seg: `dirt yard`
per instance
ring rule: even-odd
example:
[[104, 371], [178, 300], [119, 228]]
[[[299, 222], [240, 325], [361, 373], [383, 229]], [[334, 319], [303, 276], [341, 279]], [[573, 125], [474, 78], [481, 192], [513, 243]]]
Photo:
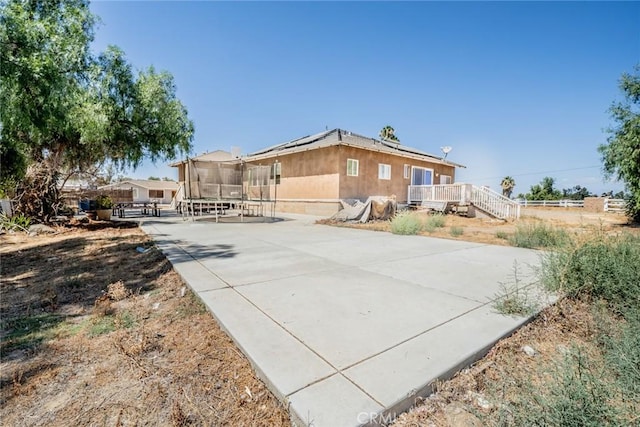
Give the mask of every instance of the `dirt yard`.
[[[561, 228], [569, 232], [578, 234], [596, 231], [603, 231], [607, 233], [616, 233], [624, 230], [629, 232], [640, 233], [640, 228], [628, 226], [626, 217], [620, 214], [606, 213], [590, 213], [578, 208], [526, 208], [521, 211], [521, 218], [516, 222], [509, 222], [487, 218], [470, 218], [453, 215], [445, 215], [445, 226], [437, 228], [430, 232], [424, 231], [419, 234], [426, 236], [499, 245], [510, 245], [506, 237], [515, 232], [517, 225], [525, 226], [531, 224], [542, 222], [548, 225]], [[323, 219], [320, 223], [338, 226], [390, 232], [390, 221], [376, 221], [363, 224], [357, 223], [341, 223]], [[424, 212], [425, 217], [429, 214]]]
[[58, 229], [52, 234], [29, 237], [23, 233], [0, 236], [1, 288], [0, 316], [1, 321], [0, 418], [4, 426], [126, 426], [130, 425], [289, 426], [288, 413], [255, 375], [249, 363], [198, 300], [191, 294], [163, 256], [134, 223], [96, 223]]

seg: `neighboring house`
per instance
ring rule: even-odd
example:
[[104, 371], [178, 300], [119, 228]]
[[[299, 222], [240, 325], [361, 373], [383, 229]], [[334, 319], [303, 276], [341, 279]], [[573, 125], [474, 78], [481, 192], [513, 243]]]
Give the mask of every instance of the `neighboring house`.
[[[90, 181], [91, 180], [81, 178], [71, 177], [65, 181], [61, 189], [63, 191], [78, 191], [88, 189], [96, 189], [96, 184]], [[61, 182], [62, 180], [58, 181]]]
[[[377, 140], [339, 129], [335, 129], [272, 146], [235, 160], [229, 153], [219, 151], [202, 155], [189, 160], [175, 163], [170, 166], [178, 167], [179, 182], [192, 181], [186, 166], [190, 164], [204, 165], [208, 162], [229, 165], [234, 163], [242, 169], [242, 183], [245, 194], [252, 198], [251, 188], [256, 185], [257, 172], [251, 173], [251, 169], [265, 168], [271, 172], [268, 178], [269, 198], [277, 200], [278, 210], [323, 215], [335, 213], [340, 207], [339, 199], [359, 199], [364, 201], [370, 196], [395, 196], [398, 203], [407, 203], [408, 185], [452, 184], [455, 180], [455, 169], [462, 166], [439, 157], [395, 142]], [[200, 172], [199, 176], [214, 176], [213, 172], [206, 175]]]
[[98, 189], [131, 189], [133, 193], [133, 202], [146, 202], [153, 201], [164, 204], [170, 204], [178, 189], [178, 183], [174, 181], [146, 180], [127, 180], [100, 187]]

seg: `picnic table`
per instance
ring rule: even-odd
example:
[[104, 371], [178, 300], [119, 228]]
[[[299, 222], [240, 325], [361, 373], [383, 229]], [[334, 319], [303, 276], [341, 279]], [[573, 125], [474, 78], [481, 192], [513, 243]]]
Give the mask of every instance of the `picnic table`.
[[121, 202], [114, 205], [113, 210], [113, 214], [118, 216], [120, 218], [124, 218], [127, 211], [139, 211], [141, 215], [149, 215], [159, 217], [160, 215], [161, 208], [159, 207], [157, 202]]

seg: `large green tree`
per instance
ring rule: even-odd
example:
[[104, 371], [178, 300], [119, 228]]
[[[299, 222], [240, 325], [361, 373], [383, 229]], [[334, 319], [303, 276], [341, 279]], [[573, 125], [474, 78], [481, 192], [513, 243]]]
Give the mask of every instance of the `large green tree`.
[[61, 174], [80, 172], [107, 161], [120, 169], [138, 167], [145, 157], [154, 161], [171, 159], [190, 151], [194, 125], [188, 118], [186, 109], [176, 97], [174, 79], [168, 72], [157, 72], [152, 67], [136, 73], [119, 48], [110, 45], [103, 53], [93, 54], [90, 49], [96, 21], [86, 0], [7, 0], [0, 3], [0, 182], [18, 181], [19, 209], [45, 220], [56, 211]]
[[599, 146], [599, 151], [602, 156], [605, 175], [609, 177], [615, 177], [625, 183], [626, 188], [630, 194], [627, 203], [627, 211], [631, 219], [640, 223], [640, 64], [635, 67], [633, 74], [626, 73], [622, 75], [619, 86], [625, 99], [613, 104], [610, 109], [611, 116], [616, 124], [608, 130], [609, 136], [606, 144]]
[[558, 200], [562, 197], [562, 193], [558, 190], [554, 188], [555, 180], [551, 177], [544, 177], [539, 184], [536, 184], [530, 187], [530, 192], [522, 196], [528, 200]]

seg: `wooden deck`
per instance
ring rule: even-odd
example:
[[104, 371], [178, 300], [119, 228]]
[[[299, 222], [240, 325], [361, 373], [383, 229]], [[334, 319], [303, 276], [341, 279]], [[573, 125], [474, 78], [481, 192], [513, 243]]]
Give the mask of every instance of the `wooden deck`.
[[519, 218], [520, 214], [520, 205], [516, 202], [486, 187], [479, 187], [472, 184], [448, 184], [446, 185], [434, 185], [408, 186], [407, 201], [409, 205], [422, 205], [426, 202], [442, 202], [455, 203], [459, 205], [472, 205], [476, 208], [493, 217], [506, 220]]

